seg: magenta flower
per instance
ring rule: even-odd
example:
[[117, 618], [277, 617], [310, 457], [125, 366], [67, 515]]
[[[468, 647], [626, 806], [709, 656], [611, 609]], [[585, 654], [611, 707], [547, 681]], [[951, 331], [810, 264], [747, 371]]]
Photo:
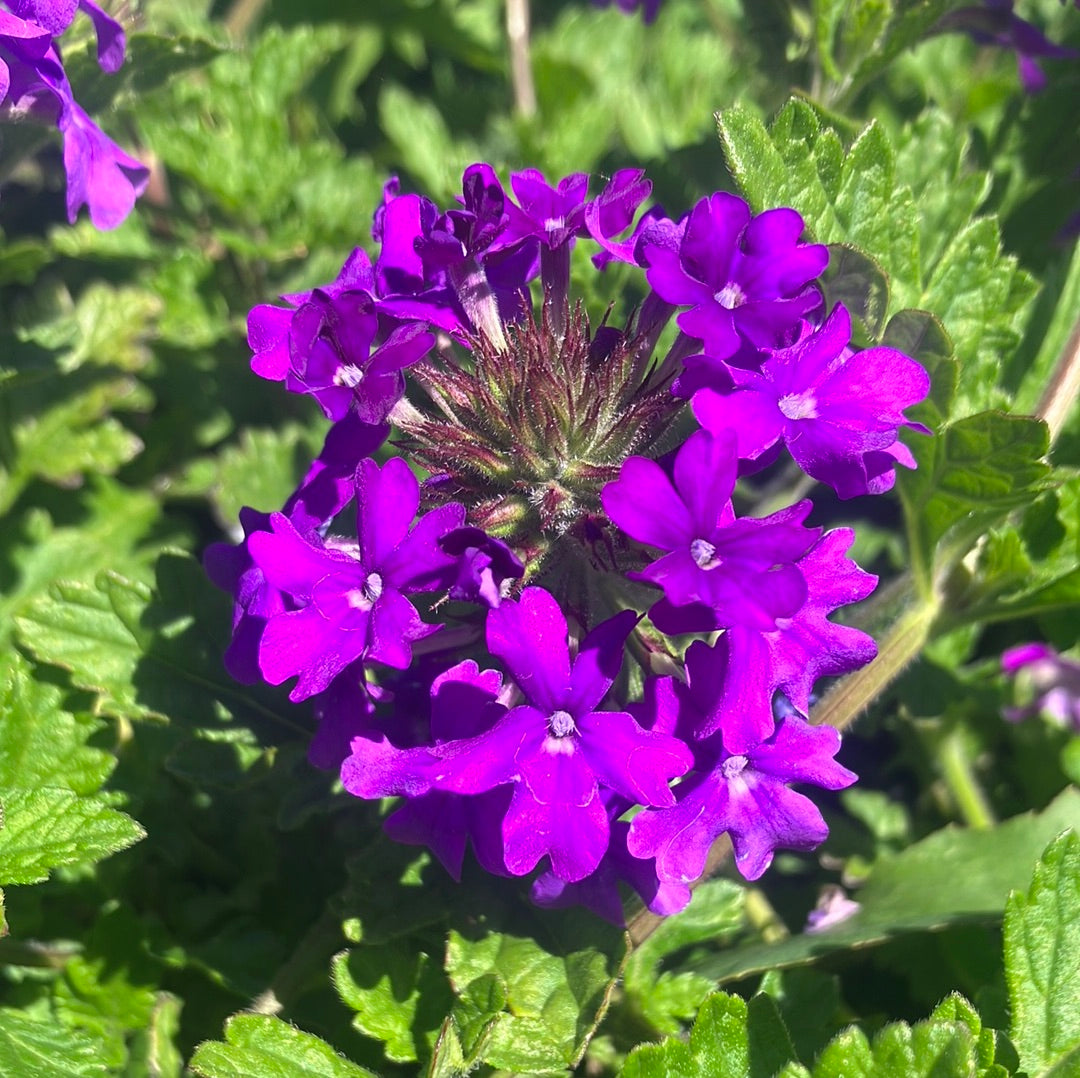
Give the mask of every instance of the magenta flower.
[[850, 315], [841, 305], [836, 307], [820, 329], [810, 333], [792, 347], [773, 351], [757, 371], [730, 367], [732, 389], [726, 393], [704, 388], [694, 395], [693, 410], [701, 425], [716, 434], [728, 429], [736, 434], [738, 457], [751, 460], [764, 455], [782, 440], [803, 471], [833, 487], [841, 498], [886, 491], [894, 485], [896, 463], [915, 467], [909, 451], [897, 439], [898, 428], [905, 426], [926, 430], [904, 418], [903, 410], [921, 401], [930, 390], [930, 378], [920, 364], [894, 349], [881, 346], [854, 353], [848, 348], [851, 331]]
[[[82, 204], [88, 206], [92, 223], [99, 229], [112, 229], [123, 221], [148, 183], [149, 170], [109, 139], [76, 102], [52, 36], [66, 28], [75, 14], [76, 4], [59, 0], [24, 0], [10, 4], [16, 15], [0, 10], [0, 118], [35, 119], [55, 125], [63, 136], [63, 153], [67, 184], [67, 213], [73, 223]], [[118, 24], [88, 0], [80, 0], [79, 7], [90, 15], [97, 31], [99, 63], [106, 71], [115, 71], [124, 60], [124, 34]]]
[[1049, 715], [1055, 722], [1080, 734], [1080, 663], [1062, 656], [1047, 644], [1031, 643], [1009, 649], [1002, 654], [1001, 663], [1003, 672], [1013, 677], [1026, 688], [1031, 701], [1025, 706], [1005, 709], [1005, 717], [1012, 722], [1018, 722], [1042, 713]]
[[[631, 577], [660, 586], [670, 607], [706, 607], [715, 617], [714, 627], [741, 625], [768, 631], [776, 627], [777, 619], [794, 615], [806, 600], [806, 582], [794, 562], [812, 546], [820, 532], [802, 527], [801, 521], [810, 510], [809, 501], [763, 519], [736, 519], [730, 500], [737, 474], [734, 437], [699, 431], [691, 436], [676, 455], [673, 481], [656, 462], [635, 456], [624, 462], [618, 480], [605, 486], [601, 500], [610, 519], [633, 539], [667, 553]], [[679, 613], [664, 606], [667, 632], [694, 631], [677, 625]]]
[[505, 602], [487, 615], [488, 650], [503, 661], [525, 700], [477, 737], [398, 752], [386, 744], [359, 737], [341, 775], [347, 789], [364, 798], [404, 792], [414, 797], [434, 789], [461, 794], [481, 794], [512, 782], [513, 791], [502, 825], [506, 869], [515, 876], [530, 872], [546, 855], [556, 876], [570, 883], [594, 873], [608, 847], [610, 825], [600, 792], [602, 786], [638, 804], [667, 805], [675, 801], [668, 784], [691, 764], [690, 751], [669, 735], [643, 730], [627, 712], [597, 710], [618, 672], [624, 640], [637, 618], [630, 611], [602, 623], [587, 636], [572, 664], [568, 652], [566, 619], [549, 592], [529, 587], [518, 602]]
[[[833, 760], [840, 744], [839, 733], [829, 726], [813, 726], [794, 715], [779, 720], [772, 735], [741, 753], [732, 753], [725, 744], [725, 728], [695, 746], [695, 772], [676, 787], [677, 804], [670, 808], [648, 809], [633, 818], [628, 839], [628, 851], [636, 857], [655, 857], [659, 879], [688, 884], [702, 875], [711, 844], [723, 833], [728, 833], [733, 843], [736, 867], [746, 879], [756, 879], [767, 869], [777, 848], [808, 850], [820, 844], [829, 832], [819, 810], [808, 798], [788, 788], [791, 782], [807, 782], [832, 791], [854, 783], [856, 776]], [[692, 695], [693, 677], [688, 687], [670, 685], [657, 693], [655, 729], [699, 728], [701, 724], [703, 703], [708, 714], [715, 706]]]
[[649, 283], [665, 302], [691, 308], [678, 316], [678, 325], [687, 335], [701, 340], [708, 355], [723, 359], [735, 354], [746, 340], [757, 348], [774, 347], [809, 314], [821, 305], [821, 294], [812, 284], [828, 263], [828, 250], [822, 245], [799, 244], [804, 222], [794, 209], [774, 209], [753, 217], [747, 204], [736, 196], [719, 191], [697, 203], [686, 220], [675, 226], [655, 227], [644, 232], [639, 245]]
[[403, 669], [411, 662], [411, 644], [437, 631], [441, 626], [424, 623], [405, 595], [448, 587], [455, 560], [441, 551], [437, 539], [463, 522], [463, 507], [452, 503], [426, 514], [411, 528], [419, 502], [419, 485], [405, 462], [394, 457], [381, 468], [371, 459], [363, 460], [356, 476], [359, 544], [334, 546], [300, 534], [284, 514], [275, 513], [270, 517], [271, 532], [258, 532], [248, 539], [252, 557], [270, 585], [288, 595], [296, 608], [269, 618], [263, 633], [258, 657], [263, 676], [274, 685], [296, 675], [299, 679], [289, 698], [297, 701], [325, 690], [348, 665], [361, 658]]

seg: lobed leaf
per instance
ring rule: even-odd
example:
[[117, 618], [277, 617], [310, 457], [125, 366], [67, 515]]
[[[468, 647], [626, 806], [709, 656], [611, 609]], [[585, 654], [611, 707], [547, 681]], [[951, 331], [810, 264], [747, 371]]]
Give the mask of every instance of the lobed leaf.
[[1054, 839], [1036, 865], [1029, 891], [1013, 891], [1007, 902], [1004, 926], [1005, 972], [1009, 990], [1011, 1018], [1011, 1038], [1019, 1054], [1021, 1064], [1030, 1076], [1073, 1073], [1080, 1058], [1080, 1011], [1076, 1004], [1076, 989], [1080, 979], [1080, 836], [1072, 829]]
[[198, 1046], [189, 1064], [192, 1071], [204, 1078], [376, 1078], [371, 1072], [345, 1059], [323, 1040], [272, 1016], [253, 1014], [239, 1014], [229, 1019], [225, 1025], [225, 1042], [207, 1041]]
[[64, 865], [93, 862], [129, 846], [146, 836], [143, 828], [127, 815], [112, 808], [105, 796], [80, 797], [70, 790], [57, 787], [44, 787], [36, 789], [13, 789], [5, 792], [2, 799], [3, 825], [0, 829], [0, 882], [7, 884], [30, 884], [46, 879], [51, 869]]

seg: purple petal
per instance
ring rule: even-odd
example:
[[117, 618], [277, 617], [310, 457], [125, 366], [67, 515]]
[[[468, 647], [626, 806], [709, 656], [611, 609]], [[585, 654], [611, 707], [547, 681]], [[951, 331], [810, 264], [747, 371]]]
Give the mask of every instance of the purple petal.
[[364, 564], [371, 567], [384, 567], [408, 532], [419, 505], [419, 484], [408, 465], [402, 458], [392, 457], [381, 467], [371, 459], [362, 460], [356, 475], [356, 483], [360, 548]]
[[518, 784], [515, 789], [503, 826], [507, 869], [516, 876], [530, 872], [545, 855], [550, 857], [552, 869], [556, 876], [568, 882], [580, 880], [595, 870], [608, 847], [609, 829], [607, 816], [600, 797], [595, 795], [585, 806], [575, 806], [560, 802], [540, 805], [522, 784]]
[[681, 547], [693, 539], [693, 525], [690, 515], [667, 475], [654, 461], [639, 457], [632, 457], [623, 462], [618, 479], [603, 488], [601, 499], [606, 513], [615, 525], [637, 541], [665, 550], [673, 550]]
[[503, 661], [528, 701], [546, 715], [564, 707], [571, 695], [571, 684], [566, 621], [556, 600], [542, 588], [532, 587], [524, 590], [517, 602], [507, 601], [487, 614], [487, 642], [489, 651]]

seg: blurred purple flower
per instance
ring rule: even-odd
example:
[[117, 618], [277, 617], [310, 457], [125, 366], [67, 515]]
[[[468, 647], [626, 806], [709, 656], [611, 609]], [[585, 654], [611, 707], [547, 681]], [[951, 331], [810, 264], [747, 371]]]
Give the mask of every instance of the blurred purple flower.
[[1019, 722], [1039, 714], [1047, 714], [1057, 723], [1080, 735], [1080, 663], [1062, 656], [1047, 644], [1031, 643], [1009, 649], [1003, 653], [1001, 661], [1003, 672], [1017, 679], [1032, 699], [1026, 706], [1006, 708], [1004, 714], [1009, 721]]
[[[13, 15], [0, 8], [0, 120], [34, 119], [55, 125], [63, 136], [63, 156], [67, 182], [67, 214], [73, 224], [81, 206], [87, 204], [92, 222], [99, 229], [113, 229], [125, 219], [149, 181], [149, 170], [106, 136], [75, 100], [52, 36], [67, 27], [75, 13], [76, 4], [43, 0], [13, 0], [7, 5], [17, 13]], [[88, 0], [80, 0], [79, 6], [91, 16], [98, 34], [99, 62], [106, 71], [115, 71], [124, 60], [124, 35], [119, 25]]]
[[957, 31], [967, 33], [976, 43], [1006, 49], [1015, 52], [1021, 81], [1027, 93], [1037, 93], [1046, 86], [1046, 77], [1039, 64], [1041, 59], [1074, 59], [1078, 55], [1076, 50], [1053, 44], [1037, 27], [1015, 14], [1013, 0], [984, 0], [983, 5], [960, 8], [943, 16], [933, 30], [937, 33]]

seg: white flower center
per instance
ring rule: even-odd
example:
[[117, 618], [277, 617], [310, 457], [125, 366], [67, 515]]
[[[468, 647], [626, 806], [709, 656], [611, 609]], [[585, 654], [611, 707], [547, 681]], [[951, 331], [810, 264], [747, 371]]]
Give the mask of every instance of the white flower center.
[[564, 216], [558, 216], [546, 219], [544, 223], [545, 230], [550, 233], [559, 230], [564, 229], [566, 225], [566, 221]]
[[778, 402], [779, 411], [789, 420], [813, 419], [818, 417], [816, 398], [811, 390], [807, 390], [800, 394], [788, 394], [780, 398]]
[[364, 377], [364, 371], [359, 367], [353, 364], [345, 364], [336, 371], [333, 381], [336, 385], [354, 388], [360, 384]]
[[372, 572], [367, 576], [361, 588], [349, 591], [347, 596], [349, 605], [356, 609], [367, 611], [371, 609], [383, 592], [383, 581], [380, 574]]
[[716, 554], [716, 547], [706, 540], [698, 537], [690, 543], [690, 550], [691, 556], [697, 566], [704, 570], [711, 570], [721, 565], [721, 560]]
[[714, 300], [723, 307], [727, 309], [734, 309], [744, 304], [747, 298], [740, 286], [734, 282], [729, 282], [714, 294]]
[[548, 722], [550, 732], [553, 737], [558, 738], [564, 738], [576, 731], [576, 726], [572, 716], [568, 712], [561, 710], [557, 710], [549, 717]]
[[732, 779], [741, 773], [746, 767], [748, 763], [748, 758], [743, 755], [733, 755], [722, 762], [720, 768], [723, 775], [726, 779]]

